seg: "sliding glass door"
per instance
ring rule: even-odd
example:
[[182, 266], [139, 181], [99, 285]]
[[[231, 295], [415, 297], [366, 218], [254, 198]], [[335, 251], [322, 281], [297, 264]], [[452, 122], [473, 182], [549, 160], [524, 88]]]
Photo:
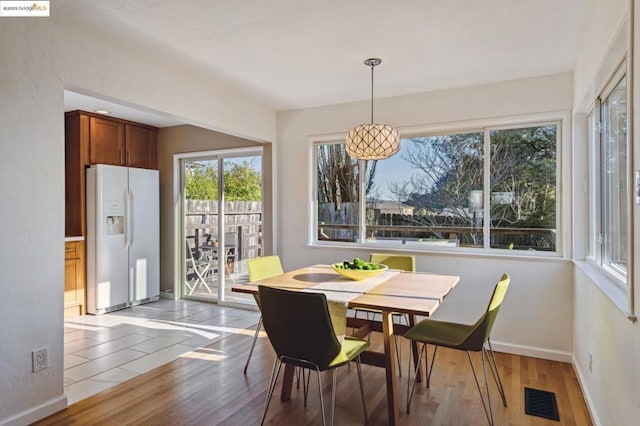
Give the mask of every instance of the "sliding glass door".
[[253, 303], [252, 296], [231, 292], [231, 286], [235, 283], [248, 282], [246, 263], [248, 259], [262, 255], [262, 223], [263, 219], [262, 200], [262, 156], [259, 150], [211, 153], [205, 156], [181, 159], [182, 182], [183, 240], [184, 261], [182, 293], [183, 297], [212, 300], [222, 303]]

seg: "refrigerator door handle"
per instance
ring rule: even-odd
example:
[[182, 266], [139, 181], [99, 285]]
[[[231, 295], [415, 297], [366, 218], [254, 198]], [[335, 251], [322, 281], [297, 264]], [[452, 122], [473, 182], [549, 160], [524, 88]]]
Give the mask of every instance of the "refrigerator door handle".
[[130, 244], [130, 230], [132, 217], [130, 215], [130, 204], [129, 193], [128, 189], [125, 193], [125, 212], [124, 217], [125, 215], [124, 244], [124, 248], [129, 250]]
[[129, 247], [133, 247], [135, 236], [135, 227], [133, 222], [134, 214], [134, 198], [133, 191], [129, 191], [128, 213], [130, 217], [128, 235], [129, 243]]

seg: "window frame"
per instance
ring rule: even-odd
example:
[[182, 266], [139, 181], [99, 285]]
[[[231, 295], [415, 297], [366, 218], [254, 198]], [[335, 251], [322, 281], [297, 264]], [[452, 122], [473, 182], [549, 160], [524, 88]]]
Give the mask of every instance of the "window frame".
[[[402, 138], [424, 137], [458, 133], [479, 132], [485, 133], [483, 149], [486, 153], [490, 143], [489, 134], [492, 130], [500, 130], [531, 127], [542, 125], [556, 125], [556, 251], [546, 251], [509, 250], [486, 247], [490, 244], [490, 237], [485, 238], [483, 247], [474, 248], [437, 246], [424, 248], [411, 245], [369, 243], [365, 241], [349, 242], [318, 240], [317, 171], [317, 145], [334, 143], [338, 144], [343, 143], [346, 135], [342, 133], [309, 138], [310, 201], [309, 205], [308, 246], [365, 249], [399, 250], [420, 253], [433, 252], [468, 255], [483, 255], [535, 258], [571, 258], [570, 229], [565, 224], [570, 223], [571, 213], [571, 202], [564, 194], [564, 186], [570, 182], [570, 168], [562, 152], [570, 152], [571, 118], [571, 111], [551, 111], [553, 112], [510, 116], [487, 119], [399, 128]], [[484, 188], [490, 188], [490, 172], [487, 165], [490, 164], [490, 157], [485, 155]], [[484, 189], [483, 194], [483, 202], [485, 206], [489, 205], [491, 194]], [[489, 215], [485, 215], [483, 222], [483, 232], [489, 232]], [[364, 197], [364, 174], [360, 174], [360, 183], [361, 201]], [[359, 220], [360, 236], [365, 225], [362, 220], [366, 213], [361, 212]], [[360, 202], [360, 210], [366, 209], [366, 203]], [[363, 167], [365, 161], [359, 161], [359, 166]]]
[[[595, 100], [587, 114], [594, 122], [593, 128], [589, 135], [590, 140], [588, 145], [590, 185], [588, 194], [589, 200], [590, 224], [587, 260], [599, 269], [621, 289], [626, 291], [630, 285], [630, 268], [628, 263], [626, 270], [622, 270], [606, 263], [605, 251], [607, 247], [603, 239], [607, 238], [604, 220], [605, 199], [603, 154], [604, 146], [604, 130], [602, 105], [624, 78], [627, 78], [627, 121], [625, 161], [627, 168], [627, 174], [632, 173], [632, 169], [628, 169], [631, 145], [630, 141], [632, 121], [629, 116], [630, 106], [628, 70], [626, 60], [623, 60], [611, 75]], [[628, 226], [633, 206], [631, 200], [627, 198], [626, 219], [630, 240], [632, 236], [632, 228]], [[629, 242], [626, 243], [627, 257], [632, 263], [632, 253], [629, 249]], [[627, 194], [631, 193], [634, 187], [629, 187], [629, 179], [627, 179]], [[593, 229], [591, 225], [591, 219], [593, 223]]]

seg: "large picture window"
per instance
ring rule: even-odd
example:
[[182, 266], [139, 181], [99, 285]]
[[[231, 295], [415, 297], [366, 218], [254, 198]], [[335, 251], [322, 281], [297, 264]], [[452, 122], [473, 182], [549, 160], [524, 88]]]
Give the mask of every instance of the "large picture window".
[[402, 139], [400, 152], [390, 159], [374, 161], [358, 161], [346, 156], [343, 143], [320, 143], [315, 146], [317, 190], [316, 242], [350, 242], [383, 246], [405, 245], [417, 250], [443, 247], [558, 252], [557, 212], [558, 146], [559, 121], [517, 126], [482, 128], [472, 131], [410, 137]]

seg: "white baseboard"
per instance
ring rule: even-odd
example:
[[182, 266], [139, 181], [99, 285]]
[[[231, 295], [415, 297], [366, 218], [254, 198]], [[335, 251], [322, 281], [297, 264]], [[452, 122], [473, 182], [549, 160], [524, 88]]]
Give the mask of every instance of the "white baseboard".
[[160, 292], [160, 298], [164, 299], [177, 300], [179, 300], [178, 299], [177, 295], [173, 292], [166, 292], [162, 291], [164, 292]]
[[572, 365], [580, 386], [583, 395], [586, 402], [587, 408], [591, 418], [593, 425], [598, 426], [602, 424], [599, 419], [593, 401], [586, 385], [586, 382], [582, 370], [579, 369], [575, 357], [573, 357]]
[[59, 396], [27, 410], [5, 419], [0, 419], [0, 426], [19, 426], [28, 425], [66, 408], [68, 404], [67, 398], [64, 394]]
[[518, 355], [550, 360], [569, 363], [573, 363], [573, 354], [569, 352], [565, 352], [534, 347], [500, 342], [492, 341], [491, 342], [493, 350], [497, 352], [501, 352]]

